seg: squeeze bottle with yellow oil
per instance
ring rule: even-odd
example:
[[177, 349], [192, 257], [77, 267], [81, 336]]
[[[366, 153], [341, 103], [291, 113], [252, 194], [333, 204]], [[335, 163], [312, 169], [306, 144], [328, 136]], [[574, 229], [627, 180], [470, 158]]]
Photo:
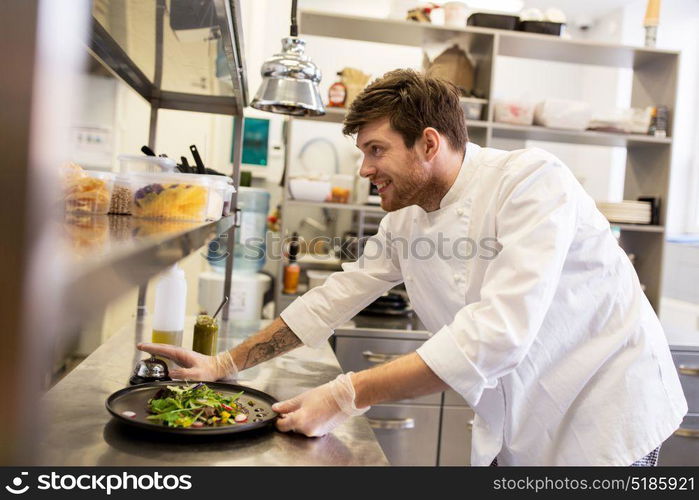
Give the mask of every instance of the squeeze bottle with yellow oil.
[[175, 264], [161, 276], [156, 285], [154, 311], [152, 324], [153, 328], [152, 335], [152, 342], [169, 344], [177, 346], [182, 346], [186, 302], [187, 286], [183, 270]]

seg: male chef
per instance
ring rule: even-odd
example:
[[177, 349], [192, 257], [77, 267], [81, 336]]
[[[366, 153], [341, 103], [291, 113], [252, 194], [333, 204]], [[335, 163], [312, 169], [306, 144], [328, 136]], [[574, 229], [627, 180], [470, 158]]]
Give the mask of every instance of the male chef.
[[415, 311], [432, 335], [416, 352], [362, 372], [341, 374], [337, 379], [274, 406], [280, 414], [277, 429], [321, 437], [351, 416], [363, 414], [372, 405], [453, 389], [475, 410], [471, 458], [473, 465], [655, 465], [660, 444], [676, 430], [688, 409], [660, 323], [643, 292], [633, 267], [611, 232], [609, 223], [560, 159], [537, 148], [506, 152], [469, 143], [458, 91], [449, 84], [410, 70], [395, 70], [369, 85], [353, 102], [345, 120], [343, 133], [356, 136], [356, 144], [365, 156], [359, 173], [377, 186], [386, 214], [376, 235], [368, 241], [362, 257], [291, 303], [273, 323], [231, 350], [212, 357], [160, 344], [141, 344], [139, 349], [173, 358], [180, 366], [172, 376], [196, 381], [224, 378], [302, 345], [319, 346], [340, 326], [385, 292], [403, 282]]

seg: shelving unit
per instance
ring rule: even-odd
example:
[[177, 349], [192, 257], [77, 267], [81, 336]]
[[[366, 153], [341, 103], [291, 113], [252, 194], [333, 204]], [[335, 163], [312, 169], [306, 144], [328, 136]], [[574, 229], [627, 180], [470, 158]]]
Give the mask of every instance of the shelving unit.
[[144, 277], [151, 277], [199, 249], [214, 237], [227, 233], [234, 228], [234, 216], [225, 217], [217, 221], [200, 223], [144, 220], [118, 215], [101, 216], [68, 216], [63, 223], [63, 238], [58, 248], [68, 270], [66, 279], [64, 308], [68, 313], [64, 322], [64, 328], [80, 328], [80, 323], [97, 311], [102, 310], [112, 301], [135, 287], [142, 286]]
[[312, 208], [324, 208], [340, 210], [345, 210], [369, 212], [384, 213], [386, 212], [379, 206], [373, 205], [346, 204], [341, 203], [317, 202], [298, 200], [286, 200], [286, 206], [289, 207]]
[[[90, 316], [131, 288], [140, 286], [139, 307], [143, 304], [146, 283], [158, 273], [202, 246], [214, 235], [227, 235], [229, 256], [226, 265], [232, 269], [234, 217], [227, 217], [215, 222], [187, 224], [142, 220], [121, 216], [90, 217], [64, 214], [58, 191], [58, 165], [66, 159], [68, 131], [71, 126], [71, 102], [80, 100], [78, 80], [87, 51], [150, 104], [149, 146], [154, 150], [159, 108], [230, 114], [237, 124], [234, 140], [234, 183], [238, 185], [241, 147], [242, 111], [248, 100], [242, 38], [239, 0], [211, 0], [209, 39], [183, 43], [173, 30], [169, 18], [172, 6], [165, 0], [142, 2], [103, 0], [75, 3], [28, 0], [3, 4], [3, 47], [13, 47], [0, 55], [5, 72], [0, 89], [6, 119], [0, 121], [6, 167], [0, 175], [6, 189], [0, 198], [2, 227], [6, 234], [1, 264], [4, 289], [0, 317], [0, 375], [8, 385], [0, 417], [6, 426], [0, 457], [0, 465], [30, 464], [40, 436], [39, 413], [34, 409], [52, 373], [52, 357], [73, 342]], [[194, 93], [188, 90], [192, 77], [203, 83]], [[189, 77], [185, 86], [181, 74]]]
[[[133, 4], [109, 0], [93, 3], [92, 14], [92, 30], [88, 50], [103, 65], [145, 99], [151, 106], [148, 146], [154, 151], [159, 109], [166, 109], [232, 115], [234, 119], [233, 162], [233, 185], [238, 188], [242, 148], [243, 110], [248, 104], [247, 81], [242, 44], [241, 10], [239, 0], [213, 0], [212, 21], [198, 29], [209, 28], [209, 37], [202, 36], [198, 41], [184, 40], [175, 32], [165, 0]], [[129, 279], [125, 286], [143, 286], [156, 274], [202, 245], [211, 237], [225, 235], [227, 242], [226, 276], [223, 296], [230, 296], [235, 224], [231, 216], [216, 223], [193, 225], [159, 242], [155, 253], [148, 245], [134, 245], [123, 260], [105, 257], [101, 271], [112, 269], [126, 260], [141, 271], [137, 278]], [[103, 287], [105, 295], [101, 300], [105, 303], [124, 291], [124, 286]], [[186, 75], [188, 81], [199, 79], [202, 83], [201, 90], [194, 93], [182, 81]], [[139, 294], [139, 311], [142, 307], [146, 292], [143, 288]], [[233, 194], [232, 206], [237, 206], [237, 194]], [[164, 253], [165, 248], [173, 248], [174, 254]], [[76, 308], [86, 302], [75, 300]], [[227, 320], [228, 311], [224, 308], [223, 319]], [[91, 298], [102, 295], [87, 293]]]
[[[467, 47], [476, 64], [475, 87], [487, 90], [483, 120], [467, 121], [470, 140], [484, 146], [497, 147], [500, 141], [509, 148], [524, 147], [527, 140], [547, 141], [583, 145], [626, 147], [627, 153], [623, 198], [634, 200], [641, 196], [657, 196], [661, 199], [659, 225], [610, 224], [620, 232], [619, 242], [627, 252], [636, 255], [636, 269], [652, 306], [658, 310], [661, 292], [662, 260], [672, 147], [673, 111], [675, 107], [679, 52], [588, 41], [562, 39], [558, 37], [520, 32], [472, 27], [457, 29], [399, 20], [373, 18], [305, 10], [300, 12], [300, 33], [307, 35], [420, 47], [428, 43], [445, 42], [458, 35]], [[535, 126], [520, 126], [495, 122], [492, 101], [496, 80], [495, 61], [502, 56], [629, 69], [633, 72], [630, 106], [637, 107], [666, 104], [670, 111], [667, 137], [592, 131], [576, 131]], [[346, 110], [330, 108], [325, 116], [304, 119], [341, 123]], [[284, 201], [284, 208], [307, 206], [303, 203]], [[363, 207], [347, 206], [363, 213], [368, 210]]]
[[[594, 131], [589, 130], [585, 131], [551, 128], [534, 125], [529, 126], [508, 124], [483, 120], [467, 120], [468, 131], [481, 130], [487, 131], [496, 138], [513, 139], [524, 141], [529, 140], [559, 142], [588, 145], [611, 146], [617, 146], [621, 147], [664, 144], [672, 144], [672, 137], [657, 137], [638, 134], [628, 134]], [[317, 116], [299, 117], [294, 119], [318, 121], [336, 123], [342, 123], [346, 114], [347, 110], [342, 108], [329, 108], [326, 115]]]

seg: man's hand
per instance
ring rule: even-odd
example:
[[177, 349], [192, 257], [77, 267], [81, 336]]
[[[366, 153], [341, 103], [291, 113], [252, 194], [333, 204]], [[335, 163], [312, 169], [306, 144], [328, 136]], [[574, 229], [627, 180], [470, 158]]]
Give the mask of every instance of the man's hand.
[[172, 360], [180, 366], [170, 370], [169, 374], [174, 379], [205, 381], [213, 381], [221, 379], [233, 379], [238, 375], [238, 370], [229, 351], [224, 351], [215, 356], [207, 356], [188, 349], [165, 344], [147, 343], [141, 343], [136, 346], [140, 350]]
[[338, 376], [335, 380], [313, 389], [307, 391], [289, 400], [274, 404], [272, 409], [281, 415], [276, 424], [278, 429], [283, 432], [293, 431], [310, 437], [325, 435], [350, 417], [363, 414], [369, 407], [359, 409], [354, 405], [355, 393], [351, 378], [352, 372]]

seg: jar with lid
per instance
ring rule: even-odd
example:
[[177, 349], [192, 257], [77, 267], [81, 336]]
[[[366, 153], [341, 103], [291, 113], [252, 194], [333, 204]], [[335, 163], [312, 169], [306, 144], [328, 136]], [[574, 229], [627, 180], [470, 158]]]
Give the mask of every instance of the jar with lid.
[[219, 327], [217, 319], [207, 314], [198, 314], [193, 333], [193, 350], [202, 354], [212, 356], [216, 354], [217, 350], [218, 336]]
[[111, 196], [109, 212], [111, 214], [126, 215], [131, 215], [131, 211], [133, 199], [133, 193], [131, 181], [128, 175], [118, 174], [115, 179]]

